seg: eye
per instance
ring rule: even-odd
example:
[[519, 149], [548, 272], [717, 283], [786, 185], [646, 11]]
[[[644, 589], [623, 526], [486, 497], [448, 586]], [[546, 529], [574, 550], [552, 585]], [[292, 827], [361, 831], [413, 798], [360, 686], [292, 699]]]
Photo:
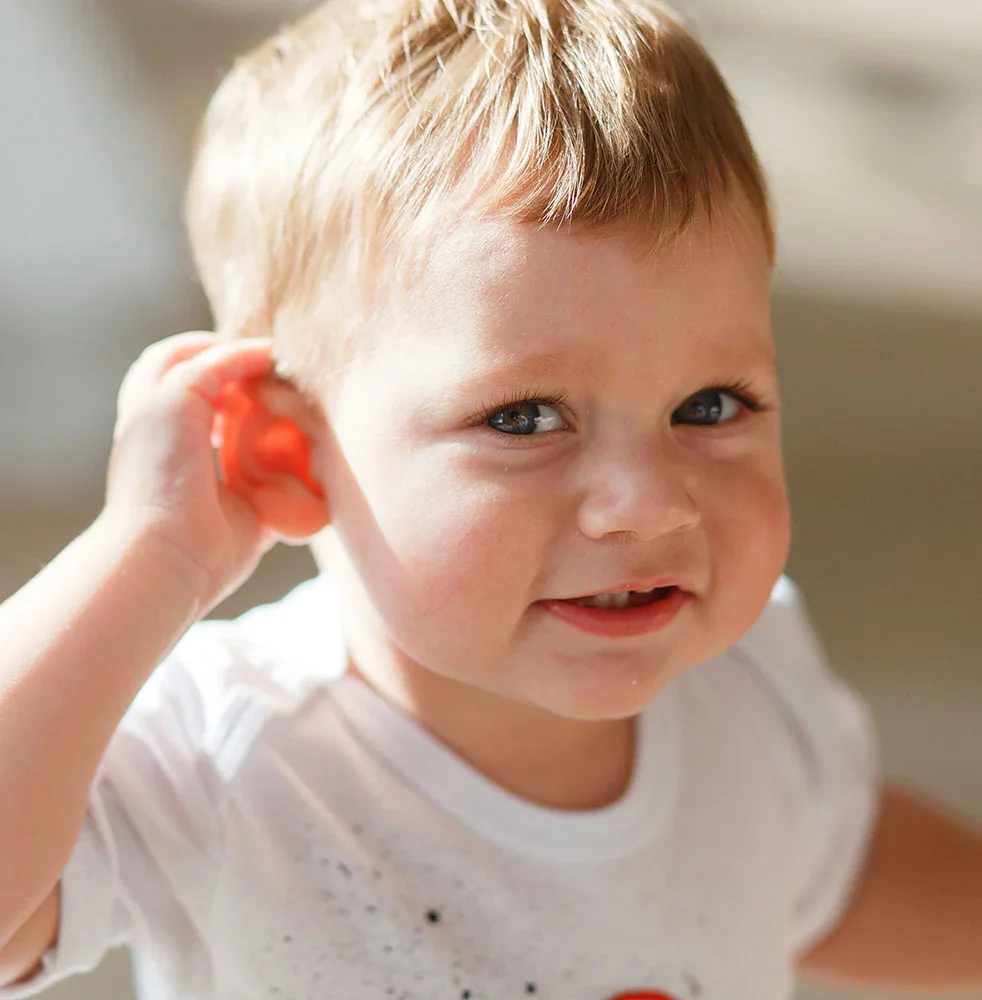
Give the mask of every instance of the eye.
[[730, 421], [739, 414], [742, 406], [747, 404], [735, 394], [722, 388], [707, 388], [689, 397], [672, 415], [672, 423], [699, 426], [713, 426]]
[[489, 427], [506, 434], [528, 436], [538, 433], [564, 429], [565, 421], [555, 406], [545, 402], [532, 400], [522, 400], [507, 405], [490, 416], [486, 422]]

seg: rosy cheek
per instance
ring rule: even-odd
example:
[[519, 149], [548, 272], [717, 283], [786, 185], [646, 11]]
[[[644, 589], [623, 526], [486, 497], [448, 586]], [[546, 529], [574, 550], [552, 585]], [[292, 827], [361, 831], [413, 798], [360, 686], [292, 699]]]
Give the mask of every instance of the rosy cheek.
[[401, 563], [414, 567], [413, 605], [415, 614], [435, 614], [450, 606], [463, 610], [480, 602], [483, 609], [507, 602], [516, 589], [526, 589], [531, 575], [530, 567], [538, 557], [534, 531], [530, 530], [519, 503], [502, 489], [478, 488], [430, 492], [403, 499], [402, 512], [394, 511], [393, 518], [386, 526], [386, 535]]
[[750, 476], [741, 490], [733, 491], [734, 510], [724, 529], [725, 538], [720, 539], [721, 558], [726, 558], [730, 566], [719, 568], [728, 575], [731, 588], [734, 578], [742, 580], [739, 589], [734, 588], [734, 604], [746, 605], [745, 613], [753, 620], [762, 607], [775, 580], [783, 570], [787, 559], [789, 544], [789, 515], [785, 490], [781, 480], [770, 475]]
[[782, 475], [778, 473], [759, 476], [753, 492], [754, 516], [759, 528], [762, 549], [768, 554], [771, 568], [777, 573], [783, 569], [788, 553], [790, 530], [790, 516], [786, 489]]
[[787, 552], [789, 520], [785, 490], [779, 470], [770, 467], [730, 469], [706, 487], [700, 506], [703, 514], [702, 526], [706, 533], [711, 558], [717, 578], [732, 588], [734, 576], [743, 577], [748, 591], [767, 587], [767, 577], [776, 577], [783, 566]]

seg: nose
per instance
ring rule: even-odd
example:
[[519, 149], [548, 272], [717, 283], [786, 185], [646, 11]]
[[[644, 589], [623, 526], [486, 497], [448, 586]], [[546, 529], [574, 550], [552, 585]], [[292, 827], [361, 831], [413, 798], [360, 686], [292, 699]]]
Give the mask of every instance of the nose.
[[578, 516], [578, 528], [585, 537], [598, 540], [613, 535], [629, 535], [643, 541], [650, 541], [668, 534], [692, 529], [700, 523], [700, 511], [693, 497], [693, 474], [681, 457], [665, 454], [653, 447], [643, 449], [614, 451], [607, 449], [599, 459], [594, 455], [582, 485]]

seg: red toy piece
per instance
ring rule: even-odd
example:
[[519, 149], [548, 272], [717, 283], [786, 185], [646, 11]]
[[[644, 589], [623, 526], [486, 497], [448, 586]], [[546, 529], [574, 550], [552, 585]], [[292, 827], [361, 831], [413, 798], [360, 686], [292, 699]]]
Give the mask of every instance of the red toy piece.
[[294, 476], [319, 498], [324, 498], [324, 492], [310, 474], [310, 446], [302, 431], [290, 420], [274, 416], [256, 399], [248, 387], [240, 383], [230, 383], [223, 388], [216, 410], [215, 433], [224, 442], [219, 452], [219, 463], [223, 480], [235, 492], [244, 492], [243, 487], [259, 486], [263, 483], [249, 468], [256, 466], [276, 474]]

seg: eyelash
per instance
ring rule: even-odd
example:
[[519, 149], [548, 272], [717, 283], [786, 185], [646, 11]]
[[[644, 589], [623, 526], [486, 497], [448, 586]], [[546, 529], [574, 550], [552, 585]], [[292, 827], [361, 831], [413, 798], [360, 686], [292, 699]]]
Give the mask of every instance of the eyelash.
[[[492, 417], [504, 410], [520, 403], [532, 403], [554, 407], [561, 410], [568, 405], [568, 396], [564, 393], [547, 393], [538, 388], [527, 393], [502, 395], [494, 399], [491, 404], [485, 407], [474, 417], [473, 424], [477, 426], [484, 424]], [[730, 395], [734, 398], [751, 413], [766, 412], [769, 408], [752, 392], [749, 382], [741, 381], [715, 383], [706, 386], [696, 392], [713, 392]]]
[[745, 381], [741, 380], [734, 382], [723, 382], [706, 386], [697, 392], [713, 392], [730, 395], [743, 405], [750, 412], [755, 413], [764, 412], [769, 408], [752, 392], [750, 384]]
[[554, 407], [560, 410], [568, 406], [568, 396], [564, 393], [545, 393], [540, 388], [526, 393], [515, 395], [503, 395], [498, 397], [488, 406], [482, 409], [474, 418], [473, 424], [477, 426], [485, 423], [492, 417], [504, 410], [521, 403], [532, 403]]

